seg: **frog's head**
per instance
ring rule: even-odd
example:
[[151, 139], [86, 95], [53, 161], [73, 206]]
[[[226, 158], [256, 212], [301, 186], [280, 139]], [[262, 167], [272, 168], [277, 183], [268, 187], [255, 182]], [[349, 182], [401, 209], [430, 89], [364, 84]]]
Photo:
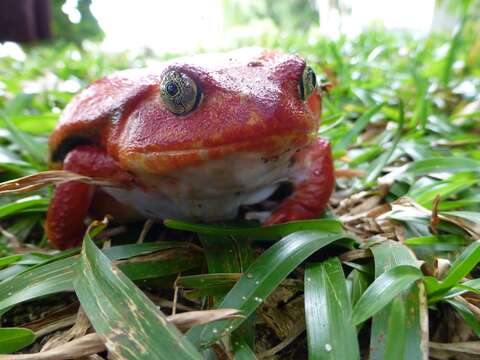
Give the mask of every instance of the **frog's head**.
[[79, 143], [95, 142], [106, 148], [107, 152], [129, 171], [145, 173], [161, 173], [242, 151], [253, 151], [273, 157], [291, 149], [300, 148], [308, 143], [318, 128], [320, 111], [320, 98], [315, 75], [302, 58], [275, 51], [254, 48], [239, 50], [227, 53], [201, 55], [165, 63], [160, 69], [136, 70], [124, 71], [98, 81], [79, 94], [66, 109], [59, 124], [50, 139], [51, 159], [54, 166], [59, 165], [68, 151]]

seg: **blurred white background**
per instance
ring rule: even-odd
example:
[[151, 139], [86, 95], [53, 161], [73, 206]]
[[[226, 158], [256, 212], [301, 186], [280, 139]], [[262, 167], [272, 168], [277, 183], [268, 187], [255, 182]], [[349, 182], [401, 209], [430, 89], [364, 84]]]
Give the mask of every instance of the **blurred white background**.
[[[155, 51], [184, 52], [194, 51], [200, 48], [209, 49], [227, 46], [230, 39], [244, 36], [259, 35], [264, 32], [273, 32], [268, 23], [258, 21], [249, 25], [226, 30], [224, 15], [224, 8], [228, 0], [184, 0], [168, 1], [146, 0], [93, 0], [91, 9], [105, 33], [104, 48], [110, 51], [132, 50], [143, 47], [148, 47]], [[452, 26], [453, 20], [445, 17], [441, 7], [433, 0], [311, 0], [319, 12], [320, 33], [334, 38], [342, 34], [354, 36], [367, 26], [375, 23], [391, 29], [407, 29], [418, 35], [424, 35], [431, 29], [436, 17], [436, 28]], [[78, 21], [80, 15], [76, 9], [77, 0], [68, 0], [62, 10], [68, 14], [71, 21]], [[250, 6], [253, 0], [237, 1], [237, 6]]]

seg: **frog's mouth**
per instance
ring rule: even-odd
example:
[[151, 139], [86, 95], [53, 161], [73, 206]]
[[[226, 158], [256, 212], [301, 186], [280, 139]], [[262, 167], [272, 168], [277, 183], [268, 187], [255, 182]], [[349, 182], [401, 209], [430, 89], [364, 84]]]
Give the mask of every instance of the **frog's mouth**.
[[138, 149], [129, 151], [120, 152], [119, 159], [123, 166], [135, 173], [144, 173], [157, 174], [168, 173], [177, 170], [211, 161], [229, 156], [234, 161], [233, 155], [237, 153], [253, 153], [258, 155], [266, 162], [274, 160], [286, 152], [295, 151], [308, 145], [314, 137], [310, 134], [293, 134], [289, 136], [273, 136], [267, 137], [261, 140], [245, 141], [211, 147], [178, 150], [154, 151], [147, 149], [138, 151]]

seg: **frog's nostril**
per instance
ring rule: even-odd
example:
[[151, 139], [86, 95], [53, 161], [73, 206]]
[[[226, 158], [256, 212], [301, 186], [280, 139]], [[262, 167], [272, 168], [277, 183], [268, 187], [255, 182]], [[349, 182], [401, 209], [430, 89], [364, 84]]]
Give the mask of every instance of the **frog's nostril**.
[[248, 63], [247, 66], [252, 67], [260, 67], [264, 65], [263, 62], [259, 61], [252, 61]]

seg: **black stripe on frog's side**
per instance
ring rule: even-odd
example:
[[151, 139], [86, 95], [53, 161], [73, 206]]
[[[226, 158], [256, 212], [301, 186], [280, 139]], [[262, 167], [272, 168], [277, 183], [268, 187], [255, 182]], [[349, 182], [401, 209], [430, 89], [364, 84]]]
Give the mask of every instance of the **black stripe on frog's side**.
[[73, 137], [66, 138], [54, 151], [51, 156], [51, 162], [62, 162], [68, 153], [77, 146], [84, 145], [92, 144], [93, 142], [91, 139], [84, 136], [71, 136]]

